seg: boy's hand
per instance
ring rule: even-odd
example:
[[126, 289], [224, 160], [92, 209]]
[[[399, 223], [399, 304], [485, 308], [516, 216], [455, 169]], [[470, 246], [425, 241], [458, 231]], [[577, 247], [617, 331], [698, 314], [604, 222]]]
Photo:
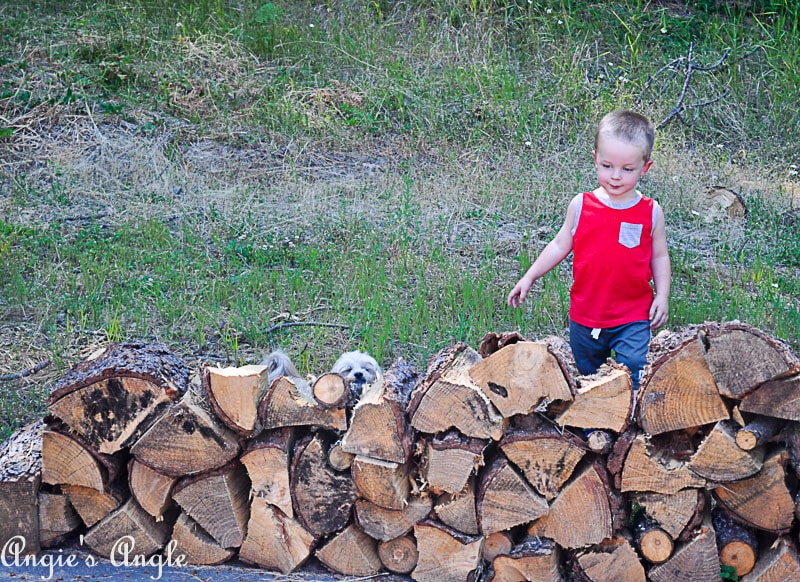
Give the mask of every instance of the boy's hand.
[[531, 283], [528, 283], [523, 277], [515, 286], [510, 293], [507, 300], [507, 305], [516, 308], [524, 301], [531, 286]]
[[664, 325], [668, 319], [668, 302], [666, 298], [660, 298], [657, 294], [652, 303], [649, 313], [650, 325], [651, 329], [656, 329]]

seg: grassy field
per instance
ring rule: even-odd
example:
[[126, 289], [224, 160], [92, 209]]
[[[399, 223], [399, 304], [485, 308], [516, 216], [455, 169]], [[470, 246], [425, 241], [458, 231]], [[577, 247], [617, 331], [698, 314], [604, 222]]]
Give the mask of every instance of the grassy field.
[[[659, 125], [653, 169], [639, 186], [665, 208], [674, 274], [669, 330], [695, 322], [740, 319], [782, 338], [800, 351], [800, 109], [800, 8], [790, 0], [666, 2], [628, 0], [343, 2], [181, 1], [62, 1], [0, 2], [0, 376], [50, 361], [39, 373], [0, 382], [0, 437], [42, 413], [49, 383], [100, 343], [135, 338], [163, 340], [190, 363], [247, 364], [276, 346], [286, 350], [304, 373], [320, 374], [346, 349], [367, 349], [385, 366], [400, 356], [423, 368], [429, 356], [459, 340], [476, 347], [486, 332], [519, 330], [531, 338], [566, 334], [570, 266], [568, 261], [537, 284], [523, 309], [507, 309], [504, 297], [559, 227], [570, 196], [594, 186], [591, 147], [593, 126], [608, 109], [628, 106], [646, 113]], [[738, 191], [749, 212], [745, 219], [710, 218], [707, 189], [718, 185]]]

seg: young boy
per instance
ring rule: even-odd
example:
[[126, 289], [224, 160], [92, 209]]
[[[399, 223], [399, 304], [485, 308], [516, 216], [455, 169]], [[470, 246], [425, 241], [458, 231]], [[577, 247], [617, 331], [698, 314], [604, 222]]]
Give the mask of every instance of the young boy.
[[[636, 188], [638, 181], [652, 166], [651, 153], [656, 133], [647, 118], [631, 111], [617, 110], [606, 115], [597, 127], [593, 154], [599, 185], [597, 189], [577, 195], [570, 201], [563, 226], [511, 291], [507, 300], [508, 305], [518, 307], [525, 299], [533, 283], [556, 266], [573, 251], [573, 283], [570, 295], [570, 343], [579, 372], [584, 375], [594, 373], [614, 351], [617, 361], [627, 366], [631, 372], [634, 390], [638, 389], [646, 361], [652, 330], [667, 322], [671, 269], [666, 240], [664, 212], [655, 201], [642, 195]], [[655, 286], [655, 297], [650, 283], [651, 278]]]

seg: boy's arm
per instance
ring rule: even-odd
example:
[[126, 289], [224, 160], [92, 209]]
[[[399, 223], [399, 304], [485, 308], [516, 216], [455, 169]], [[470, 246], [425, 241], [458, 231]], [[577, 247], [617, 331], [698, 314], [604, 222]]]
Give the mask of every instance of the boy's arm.
[[656, 293], [649, 312], [650, 322], [650, 327], [654, 329], [662, 326], [667, 322], [669, 314], [669, 299], [671, 280], [671, 266], [666, 238], [665, 220], [663, 210], [656, 213], [656, 224], [652, 239], [652, 248], [651, 267]]
[[507, 305], [517, 307], [524, 301], [531, 287], [535, 281], [551, 270], [569, 255], [572, 250], [573, 244], [572, 230], [574, 225], [578, 205], [582, 195], [582, 193], [572, 199], [568, 207], [564, 223], [552, 241], [550, 241], [524, 275], [517, 283], [508, 296]]

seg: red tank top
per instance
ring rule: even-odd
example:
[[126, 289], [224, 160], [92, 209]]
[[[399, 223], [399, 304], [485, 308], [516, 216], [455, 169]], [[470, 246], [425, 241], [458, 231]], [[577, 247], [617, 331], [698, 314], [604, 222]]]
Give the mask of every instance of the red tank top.
[[570, 296], [570, 318], [578, 324], [594, 328], [606, 328], [649, 319], [649, 311], [653, 298], [651, 263], [654, 201], [644, 196], [629, 209], [614, 209], [604, 204], [590, 191], [583, 194], [582, 206], [577, 217], [577, 228], [573, 235], [573, 283]]

